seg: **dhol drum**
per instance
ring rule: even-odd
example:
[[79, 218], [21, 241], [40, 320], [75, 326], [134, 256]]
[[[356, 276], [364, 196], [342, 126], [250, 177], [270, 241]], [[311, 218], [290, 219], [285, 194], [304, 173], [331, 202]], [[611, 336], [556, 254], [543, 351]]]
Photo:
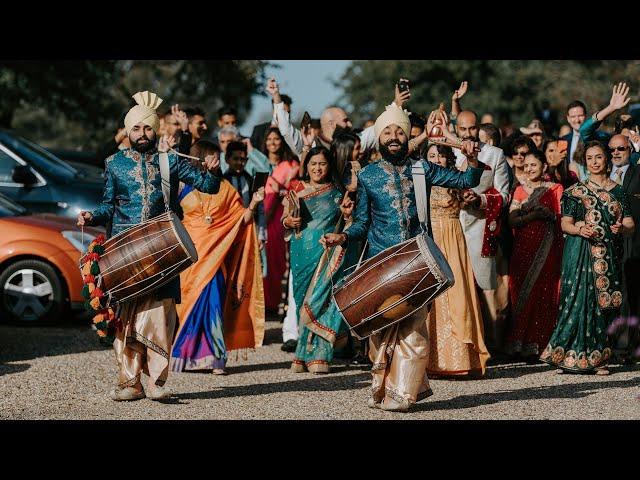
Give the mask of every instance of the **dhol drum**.
[[197, 251], [188, 233], [175, 213], [170, 211], [132, 227], [110, 238], [103, 244], [104, 252], [98, 262], [100, 272], [98, 281], [101, 289], [110, 297], [110, 302], [123, 302], [151, 292], [166, 284], [198, 260]]
[[444, 292], [454, 284], [454, 276], [448, 263], [431, 238], [424, 233], [414, 238], [389, 248], [362, 263], [358, 268], [336, 285], [333, 291], [333, 299], [344, 320], [355, 337], [362, 340], [403, 320]]

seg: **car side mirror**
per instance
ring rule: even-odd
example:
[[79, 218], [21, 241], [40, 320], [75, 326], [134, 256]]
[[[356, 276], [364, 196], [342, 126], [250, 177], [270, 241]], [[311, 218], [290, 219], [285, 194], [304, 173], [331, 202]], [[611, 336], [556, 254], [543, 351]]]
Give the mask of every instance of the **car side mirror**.
[[25, 186], [29, 186], [37, 183], [37, 179], [35, 175], [29, 166], [25, 165], [19, 165], [14, 168], [12, 174], [12, 179], [15, 183], [24, 184]]

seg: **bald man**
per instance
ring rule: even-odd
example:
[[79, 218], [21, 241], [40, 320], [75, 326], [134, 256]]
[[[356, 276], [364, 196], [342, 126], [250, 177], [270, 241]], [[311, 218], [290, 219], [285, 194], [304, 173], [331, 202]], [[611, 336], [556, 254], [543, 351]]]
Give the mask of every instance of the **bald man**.
[[[219, 191], [221, 176], [218, 158], [210, 157], [207, 161], [208, 172], [204, 172], [174, 154], [167, 154], [168, 145], [166, 136], [157, 146], [157, 132], [159, 128], [159, 120], [155, 110], [163, 100], [148, 92], [140, 92], [133, 96], [139, 104], [131, 109], [125, 118], [125, 125], [131, 146], [116, 153], [105, 160], [105, 184], [102, 203], [92, 212], [82, 211], [78, 217], [78, 225], [113, 225], [107, 232], [108, 237], [119, 234], [133, 226], [165, 213], [165, 206], [160, 169], [160, 154], [166, 154], [169, 168], [169, 209], [177, 211], [179, 182], [191, 185], [199, 191], [214, 194]], [[168, 375], [170, 351], [176, 319], [175, 303], [180, 303], [180, 283], [178, 277], [150, 293], [119, 304], [115, 316], [122, 322], [115, 332], [114, 348], [119, 369], [119, 378], [116, 388], [111, 391], [111, 399], [115, 401], [130, 401], [147, 397], [153, 400], [161, 400], [170, 394], [164, 387]], [[145, 393], [141, 381], [141, 375], [143, 371], [149, 375], [149, 381]]]
[[[467, 243], [476, 282], [479, 287], [485, 331], [485, 339], [487, 346], [495, 352], [501, 350], [504, 339], [508, 309], [508, 262], [499, 246], [496, 250], [499, 221], [509, 202], [510, 183], [509, 168], [503, 151], [495, 146], [480, 142], [479, 161], [486, 165], [478, 186], [463, 192], [464, 205], [460, 212], [460, 219]], [[456, 125], [457, 136], [464, 140], [479, 141], [478, 117], [474, 112], [466, 110], [459, 113]], [[460, 151], [456, 149], [456, 165], [459, 169], [464, 165], [466, 158]]]
[[[267, 92], [272, 96], [276, 119], [281, 133], [295, 154], [300, 156], [304, 148], [304, 144], [301, 131], [293, 127], [288, 113], [281, 99], [277, 82], [272, 77], [267, 84]], [[329, 107], [323, 111], [320, 120], [321, 131], [319, 136], [315, 138], [314, 146], [322, 145], [329, 150], [336, 128], [352, 128], [352, 123], [345, 111], [338, 107]], [[374, 127], [370, 126], [362, 131], [359, 135], [362, 152], [375, 148], [378, 140], [375, 134]], [[399, 93], [396, 85], [396, 96], [393, 103], [401, 107], [410, 96], [409, 91]]]

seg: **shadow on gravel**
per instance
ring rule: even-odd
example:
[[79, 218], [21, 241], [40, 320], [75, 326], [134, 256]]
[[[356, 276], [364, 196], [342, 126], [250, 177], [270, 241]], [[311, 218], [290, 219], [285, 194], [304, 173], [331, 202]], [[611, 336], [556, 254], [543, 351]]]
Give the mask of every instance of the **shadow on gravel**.
[[431, 402], [424, 402], [416, 404], [411, 411], [431, 411], [463, 409], [509, 401], [517, 401], [541, 399], [573, 399], [586, 397], [595, 393], [594, 391], [610, 388], [634, 388], [640, 386], [640, 377], [632, 380], [586, 382], [582, 383], [551, 386], [533, 387], [516, 390], [500, 391], [470, 395], [463, 395], [450, 399]]
[[265, 328], [264, 336], [263, 345], [275, 344], [276, 343], [283, 344], [282, 331], [282, 326], [281, 326], [270, 328]]
[[552, 369], [546, 364], [529, 365], [522, 363], [520, 364], [513, 364], [488, 367], [486, 377], [488, 379], [517, 378], [524, 375], [544, 372]]
[[0, 376], [7, 375], [5, 374], [19, 373], [25, 371], [29, 369], [31, 365], [24, 363], [26, 364], [8, 365], [0, 365]]
[[[336, 375], [332, 374], [322, 376], [318, 376], [311, 374], [299, 374], [301, 379], [274, 383], [219, 387], [219, 389], [203, 392], [182, 393], [171, 395], [175, 400], [197, 400], [264, 395], [275, 393], [332, 391], [355, 390], [366, 388], [370, 383], [371, 377], [370, 373], [363, 373], [345, 376]], [[336, 373], [341, 372], [336, 369]]]
[[99, 342], [97, 334], [91, 328], [88, 323], [73, 322], [68, 324], [53, 326], [20, 326], [0, 325], [0, 363], [20, 361], [43, 357], [85, 352], [106, 349]]
[[270, 363], [258, 364], [252, 364], [231, 366], [227, 366], [226, 369], [229, 374], [237, 374], [258, 371], [286, 369], [290, 369], [291, 361], [285, 362]]

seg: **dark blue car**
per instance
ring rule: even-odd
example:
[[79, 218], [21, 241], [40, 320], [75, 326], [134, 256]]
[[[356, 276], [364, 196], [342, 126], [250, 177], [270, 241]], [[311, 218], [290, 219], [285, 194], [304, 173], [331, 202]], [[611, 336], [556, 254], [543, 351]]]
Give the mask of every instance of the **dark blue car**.
[[50, 213], [75, 218], [81, 210], [92, 211], [101, 201], [104, 183], [97, 168], [89, 166], [80, 168], [62, 160], [40, 146], [7, 130], [0, 129], [0, 191], [15, 201], [34, 212]]

